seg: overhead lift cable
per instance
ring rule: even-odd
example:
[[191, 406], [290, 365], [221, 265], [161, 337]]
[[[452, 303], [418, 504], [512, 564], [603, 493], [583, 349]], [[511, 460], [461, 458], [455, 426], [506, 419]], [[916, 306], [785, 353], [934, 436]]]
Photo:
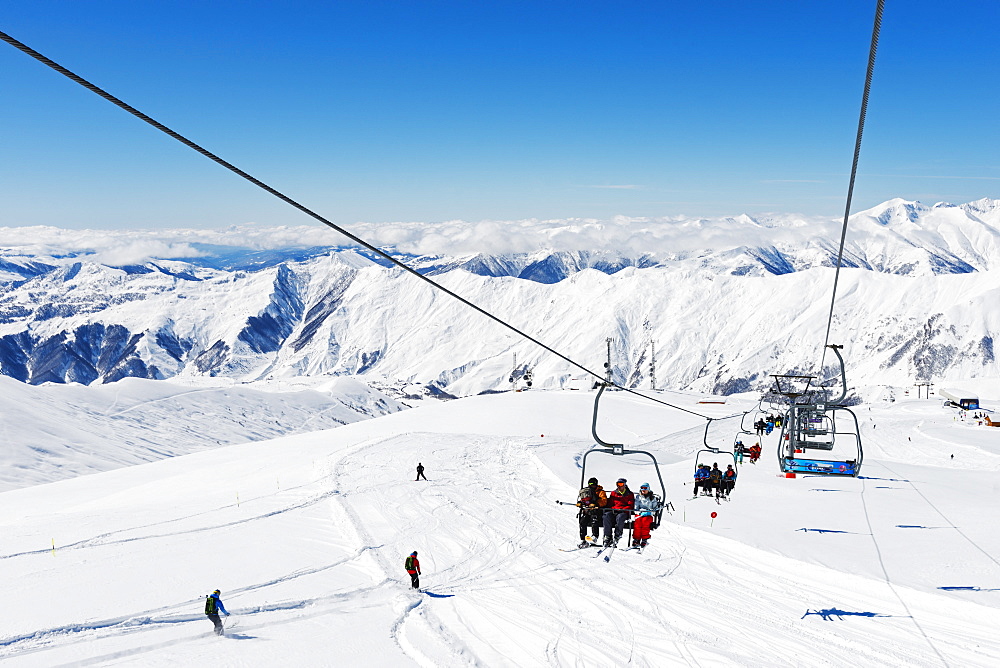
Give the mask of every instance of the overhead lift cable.
[[[877, 0], [864, 87], [846, 203], [829, 311], [820, 364], [820, 375], [824, 369], [827, 350], [833, 350], [839, 363], [842, 394], [839, 398], [831, 400], [827, 382], [822, 381], [818, 390], [812, 391], [808, 388], [815, 376], [774, 375], [777, 391], [788, 398], [789, 404], [778, 445], [778, 460], [782, 471], [793, 476], [798, 472], [825, 475], [857, 476], [860, 472], [863, 458], [862, 441], [857, 417], [848, 407], [846, 401], [848, 389], [845, 365], [839, 350], [842, 346], [832, 345], [829, 341], [856, 177], [884, 7], [884, 0]], [[832, 451], [839, 440], [853, 443], [853, 459], [829, 455], [824, 458], [807, 457], [804, 453], [808, 450]], [[838, 428], [838, 416], [849, 418], [847, 431]]]
[[449, 289], [401, 261], [242, 170], [116, 97], [0, 30], [0, 39], [45, 65], [206, 157], [318, 221], [328, 226], [359, 245], [427, 283], [497, 323], [535, 344], [573, 366], [611, 386], [662, 405], [709, 420], [713, 418], [616, 384], [606, 382], [604, 375], [591, 370]]
[[832, 320], [834, 313], [838, 284], [850, 214], [864, 128], [874, 69], [884, 7], [884, 0], [878, 0], [875, 14], [863, 94], [848, 190], [839, 246], [831, 298], [831, 303], [822, 350], [820, 373], [822, 372], [829, 343]]

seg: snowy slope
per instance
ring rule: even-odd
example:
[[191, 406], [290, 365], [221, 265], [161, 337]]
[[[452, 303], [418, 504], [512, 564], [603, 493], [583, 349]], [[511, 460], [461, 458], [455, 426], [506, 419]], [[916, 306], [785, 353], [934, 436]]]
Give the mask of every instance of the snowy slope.
[[0, 490], [39, 484], [185, 454], [229, 444], [265, 440], [279, 436], [333, 427], [405, 409], [405, 405], [350, 378], [287, 381], [246, 385], [207, 378], [186, 383], [127, 379], [114, 384], [87, 386], [52, 384], [34, 388], [0, 375], [0, 415], [6, 416], [2, 424], [3, 449], [0, 453]]
[[[758, 466], [744, 465], [733, 500], [720, 506], [707, 499], [687, 500], [693, 456], [700, 446], [703, 419], [620, 394], [606, 397], [600, 425], [603, 438], [646, 447], [657, 454], [675, 511], [642, 554], [615, 552], [607, 563], [590, 551], [562, 552], [577, 542], [574, 512], [553, 502], [573, 498], [580, 479], [579, 457], [590, 445], [590, 392], [529, 392], [477, 397], [427, 406], [320, 432], [232, 446], [1, 494], [0, 573], [6, 586], [0, 653], [5, 665], [273, 665], [443, 666], [745, 665], [750, 666], [994, 666], [999, 661], [1000, 537], [987, 520], [1000, 514], [994, 481], [1000, 460], [994, 430], [958, 420], [936, 400], [908, 400], [859, 407], [867, 449], [864, 479], [778, 478], [771, 436]], [[595, 454], [587, 467], [606, 484], [623, 474], [633, 483], [656, 480], [650, 465]], [[225, 639], [216, 638], [201, 612], [204, 594], [218, 586], [236, 624]], [[674, 393], [663, 397], [698, 413], [722, 417], [753, 403], [732, 398], [724, 407]], [[427, 594], [410, 593], [401, 561], [413, 549], [419, 550]], [[429, 482], [411, 481], [417, 461], [426, 465]]]

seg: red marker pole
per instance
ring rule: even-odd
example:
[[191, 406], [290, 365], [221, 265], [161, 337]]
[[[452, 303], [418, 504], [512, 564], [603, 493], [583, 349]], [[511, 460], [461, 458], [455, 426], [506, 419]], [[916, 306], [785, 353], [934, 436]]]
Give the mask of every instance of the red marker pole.
[[711, 519], [710, 526], [711, 528], [714, 524], [714, 520], [717, 516], [717, 512], [714, 512], [714, 510], [711, 514]]

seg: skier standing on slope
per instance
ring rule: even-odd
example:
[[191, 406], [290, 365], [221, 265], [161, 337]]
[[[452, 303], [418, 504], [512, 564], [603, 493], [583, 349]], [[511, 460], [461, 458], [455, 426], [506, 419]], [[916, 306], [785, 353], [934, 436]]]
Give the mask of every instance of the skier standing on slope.
[[632, 547], [645, 547], [650, 536], [653, 520], [653, 515], [660, 510], [662, 502], [660, 498], [651, 492], [649, 483], [643, 483], [640, 488], [640, 493], [635, 498], [634, 508], [637, 515], [633, 522], [633, 540]]
[[[616, 488], [608, 497], [608, 505], [605, 510], [603, 519], [605, 535], [604, 546], [617, 545], [624, 531], [624, 526], [634, 507], [635, 495], [627, 486], [627, 479], [619, 478], [616, 484]], [[614, 536], [612, 540], [612, 526], [614, 530]]]
[[416, 470], [417, 474], [416, 481], [419, 481], [422, 477], [425, 481], [427, 480], [424, 474], [424, 468], [419, 461]]
[[220, 611], [228, 617], [230, 614], [225, 609], [220, 597], [221, 592], [217, 589], [211, 594], [206, 597], [205, 614], [214, 624], [214, 630], [217, 635], [223, 635], [224, 629], [219, 614]]
[[404, 563], [404, 567], [411, 578], [412, 588], [417, 589], [419, 588], [419, 576], [421, 572], [419, 562], [417, 558], [417, 551], [413, 551], [406, 559]]
[[594, 541], [599, 540], [600, 530], [604, 509], [608, 502], [607, 495], [602, 486], [599, 486], [597, 477], [593, 477], [588, 480], [588, 485], [580, 490], [577, 505], [580, 509], [578, 513], [580, 537], [581, 542], [579, 547], [584, 548], [590, 545], [586, 540], [588, 529], [592, 532]]

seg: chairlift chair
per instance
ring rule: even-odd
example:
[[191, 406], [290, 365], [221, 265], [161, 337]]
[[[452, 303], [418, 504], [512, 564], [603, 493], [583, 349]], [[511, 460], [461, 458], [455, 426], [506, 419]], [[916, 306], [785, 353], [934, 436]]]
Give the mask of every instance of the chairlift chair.
[[[706, 424], [705, 430], [703, 436], [703, 449], [696, 453], [694, 471], [697, 472], [699, 466], [710, 463], [706, 460], [713, 458], [712, 464], [717, 463], [717, 460], [720, 456], [726, 458], [727, 464], [730, 458], [734, 467], [737, 465], [735, 452], [726, 451], [718, 447], [715, 447], [708, 444], [708, 433], [712, 420], [709, 420]], [[740, 433], [745, 433], [749, 436], [756, 437], [752, 432], [741, 431]], [[735, 438], [734, 440], [734, 449], [735, 447]]]
[[581, 477], [580, 490], [584, 487], [588, 479], [587, 462], [590, 455], [596, 453], [602, 453], [617, 456], [644, 455], [652, 461], [661, 492], [660, 496], [661, 506], [654, 516], [653, 528], [659, 526], [664, 508], [667, 503], [666, 490], [656, 458], [649, 451], [628, 449], [622, 444], [609, 443], [601, 439], [597, 432], [597, 421], [599, 409], [599, 401], [608, 384], [599, 382], [599, 388], [594, 403], [592, 426], [592, 434], [596, 442], [595, 446], [584, 453], [581, 463]]
[[[839, 360], [842, 384], [842, 395], [835, 400], [829, 402], [824, 393], [809, 392], [808, 385], [813, 377], [797, 376], [774, 376], [780, 393], [782, 389], [789, 389], [787, 379], [809, 379], [801, 389], [782, 393], [789, 397], [790, 403], [783, 423], [778, 446], [779, 467], [784, 472], [856, 477], [860, 472], [863, 456], [859, 422], [856, 415], [843, 403], [847, 394], [846, 371], [839, 345], [829, 345]], [[806, 450], [832, 451], [836, 448], [840, 452], [848, 451], [856, 456], [852, 459], [818, 459], [802, 456]], [[840, 425], [847, 424], [846, 429], [838, 430], [838, 415]]]
[[797, 420], [798, 448], [805, 449], [832, 450], [834, 446], [834, 437], [835, 429], [834, 420], [836, 411], [827, 412], [824, 404], [817, 404], [798, 407], [797, 415], [790, 415], [790, 420]]

